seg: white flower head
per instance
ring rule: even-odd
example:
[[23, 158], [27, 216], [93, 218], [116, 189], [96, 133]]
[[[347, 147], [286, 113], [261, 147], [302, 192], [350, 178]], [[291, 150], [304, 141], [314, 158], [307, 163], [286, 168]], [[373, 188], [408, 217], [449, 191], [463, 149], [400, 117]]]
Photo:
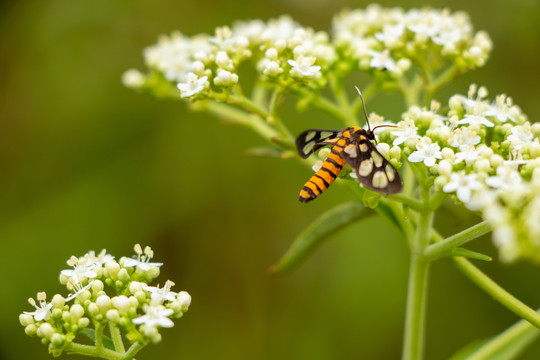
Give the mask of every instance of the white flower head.
[[68, 265], [73, 266], [73, 269], [62, 270], [61, 274], [67, 277], [75, 284], [81, 283], [87, 279], [97, 277], [98, 275], [93, 269], [96, 264], [92, 262], [89, 263], [87, 258], [78, 259], [77, 257], [73, 256], [67, 261]]
[[199, 78], [195, 73], [189, 71], [184, 78], [185, 82], [177, 84], [177, 88], [180, 90], [182, 98], [190, 97], [202, 91], [208, 84], [208, 76], [203, 76]]
[[147, 291], [151, 293], [151, 299], [161, 302], [166, 301], [164, 300], [170, 301], [174, 301], [177, 295], [178, 294], [170, 290], [173, 285], [174, 287], [174, 282], [167, 280], [163, 288], [159, 288], [159, 286], [153, 287], [154, 286], [143, 285], [142, 288]]
[[465, 113], [465, 117], [457, 122], [457, 124], [462, 125], [466, 124], [469, 125], [483, 125], [487, 127], [492, 127], [495, 125], [494, 124], [483, 116], [478, 115], [466, 114]]
[[52, 303], [46, 302], [46, 292], [40, 292], [36, 295], [39, 302], [39, 307], [33, 298], [28, 298], [28, 302], [37, 309], [33, 312], [24, 312], [24, 314], [30, 315], [34, 317], [35, 321], [40, 321], [44, 320], [46, 321], [50, 318], [51, 314]]
[[461, 146], [459, 152], [455, 153], [455, 159], [454, 164], [457, 164], [463, 161], [465, 161], [467, 165], [471, 165], [479, 156], [479, 153], [475, 147], [471, 145], [467, 146], [468, 147]]
[[448, 143], [453, 147], [458, 147], [462, 151], [467, 149], [472, 146], [479, 144], [482, 138], [473, 130], [468, 127], [461, 127], [454, 130], [453, 135], [449, 140], [448, 138]]
[[75, 283], [74, 283], [72, 278], [70, 278], [67, 283], [66, 286], [67, 284], [68, 289], [73, 291], [74, 292], [67, 297], [65, 298], [66, 302], [68, 302], [74, 299], [79, 297], [82, 293], [86, 291], [92, 286], [93, 282], [93, 280], [89, 281], [88, 285], [83, 286], [81, 282]]
[[144, 256], [143, 251], [140, 245], [136, 244], [134, 248], [138, 258], [128, 258], [124, 261], [123, 266], [126, 267], [136, 267], [144, 271], [147, 271], [154, 267], [162, 267], [163, 263], [154, 262], [150, 262], [150, 261], [154, 254], [152, 250], [149, 246], [146, 246], [144, 250]]
[[477, 180], [477, 174], [467, 174], [463, 171], [451, 174], [450, 182], [443, 187], [443, 191], [448, 193], [451, 192], [455, 192], [459, 200], [466, 204], [468, 204], [471, 200], [473, 191], [477, 191], [482, 189], [483, 185]]
[[509, 189], [513, 188], [522, 183], [522, 179], [520, 175], [515, 166], [503, 166], [505, 165], [497, 167], [496, 175], [488, 177], [485, 181], [487, 185], [497, 189]]
[[527, 123], [522, 126], [515, 126], [510, 129], [511, 133], [506, 139], [511, 142], [513, 146], [513, 149], [520, 150], [522, 145], [530, 143], [533, 141], [534, 137], [533, 133], [531, 131], [531, 126]]
[[428, 143], [421, 141], [416, 144], [417, 150], [409, 155], [408, 160], [412, 162], [423, 162], [426, 166], [430, 167], [436, 164], [436, 159], [442, 159], [440, 148], [439, 144], [435, 143]]
[[396, 62], [390, 55], [389, 51], [387, 49], [382, 52], [378, 52], [373, 50], [367, 50], [366, 53], [372, 57], [369, 66], [376, 69], [381, 70], [385, 69], [391, 72], [396, 72], [398, 69]]
[[132, 320], [133, 323], [139, 325], [144, 324], [148, 327], [157, 327], [157, 326], [169, 328], [174, 326], [174, 322], [168, 317], [175, 312], [171, 309], [167, 309], [161, 305], [148, 305], [145, 309], [146, 314]]
[[399, 127], [397, 129], [390, 132], [391, 136], [396, 136], [392, 143], [394, 145], [399, 145], [406, 142], [411, 139], [418, 139], [422, 138], [417, 134], [417, 129], [413, 120], [403, 121], [398, 124]]
[[288, 60], [288, 64], [292, 66], [291, 73], [295, 73], [301, 76], [307, 77], [311, 77], [318, 73], [321, 69], [321, 66], [313, 65], [317, 59], [311, 56], [305, 57], [303, 55], [299, 55], [295, 60]]

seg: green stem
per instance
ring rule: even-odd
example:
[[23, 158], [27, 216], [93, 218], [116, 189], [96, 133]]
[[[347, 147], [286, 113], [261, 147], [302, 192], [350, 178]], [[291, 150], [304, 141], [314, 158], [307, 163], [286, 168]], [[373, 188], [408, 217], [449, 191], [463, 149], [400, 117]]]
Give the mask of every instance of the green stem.
[[104, 324], [98, 322], [95, 326], [95, 347], [98, 352], [104, 349], [103, 338]]
[[405, 325], [404, 344], [402, 360], [418, 360], [423, 358], [424, 327], [425, 319], [425, 313], [427, 286], [429, 263], [424, 261], [420, 256], [412, 255], [409, 271], [409, 277]]
[[119, 328], [112, 322], [109, 323], [109, 328], [115, 349], [117, 352], [121, 353], [125, 353], [125, 348], [122, 339], [121, 333]]
[[[540, 336], [540, 331], [525, 320], [521, 320], [503, 332], [499, 334], [485, 344], [479, 349], [467, 357], [467, 360], [488, 360], [496, 358], [502, 358], [500, 354], [512, 355], [516, 355], [526, 348]], [[507, 353], [507, 351], [511, 351], [511, 353]]]
[[439, 242], [429, 245], [424, 252], [424, 256], [429, 260], [435, 260], [435, 259], [447, 256], [452, 250], [491, 231], [491, 226], [485, 221], [484, 221], [447, 238]]
[[[429, 211], [420, 212], [418, 225], [414, 239], [411, 247], [412, 253], [409, 271], [409, 280], [407, 296], [407, 302], [404, 337], [404, 344], [402, 356], [402, 360], [419, 360], [423, 358], [423, 348], [425, 329], [425, 310], [427, 299], [427, 287], [429, 267], [430, 263], [423, 258], [424, 249], [428, 246], [430, 239], [434, 213]], [[423, 199], [426, 204], [429, 200], [429, 195], [427, 191], [423, 191]]]
[[271, 142], [271, 139], [276, 138], [280, 138], [281, 134], [274, 128], [260, 117], [235, 108], [227, 104], [208, 101], [203, 106], [209, 112], [219, 117], [221, 117], [232, 123], [246, 126], [252, 129], [261, 136]]
[[472, 281], [496, 300], [504, 306], [536, 327], [540, 329], [540, 315], [534, 310], [513, 296], [467, 260], [461, 257], [454, 257], [453, 260], [456, 267]]
[[119, 353], [115, 351], [105, 348], [99, 349], [95, 346], [76, 343], [72, 343], [66, 346], [66, 351], [71, 354], [78, 354], [86, 356], [98, 357], [103, 359], [116, 360], [124, 360], [124, 354]]
[[421, 202], [413, 198], [403, 194], [396, 194], [394, 195], [390, 195], [389, 194], [388, 199], [397, 201], [410, 208], [417, 211], [422, 211], [426, 210], [425, 205]]

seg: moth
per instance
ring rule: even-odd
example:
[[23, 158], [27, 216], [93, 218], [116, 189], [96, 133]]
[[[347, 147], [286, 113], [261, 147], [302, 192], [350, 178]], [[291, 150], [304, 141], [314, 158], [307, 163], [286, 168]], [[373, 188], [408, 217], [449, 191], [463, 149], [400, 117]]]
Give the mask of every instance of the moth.
[[350, 165], [356, 175], [359, 182], [365, 187], [376, 192], [384, 194], [392, 194], [399, 193], [402, 189], [402, 182], [398, 172], [390, 163], [377, 149], [374, 143], [375, 137], [373, 130], [377, 128], [391, 125], [380, 125], [371, 130], [365, 111], [368, 130], [355, 126], [349, 127], [343, 130], [334, 130], [312, 129], [303, 132], [296, 138], [296, 144], [299, 155], [305, 159], [323, 146], [332, 145], [330, 153], [320, 168], [304, 185], [300, 192], [299, 201], [308, 202], [316, 198], [332, 184], [339, 174], [345, 164]]

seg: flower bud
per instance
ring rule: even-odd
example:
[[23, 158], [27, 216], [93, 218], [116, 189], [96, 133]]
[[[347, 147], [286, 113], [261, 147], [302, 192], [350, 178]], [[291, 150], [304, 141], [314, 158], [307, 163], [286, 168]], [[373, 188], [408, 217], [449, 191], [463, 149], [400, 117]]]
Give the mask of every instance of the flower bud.
[[32, 316], [28, 314], [24, 314], [24, 313], [19, 315], [19, 319], [20, 323], [23, 327], [25, 327], [29, 325], [34, 324], [34, 320]]
[[185, 291], [181, 291], [177, 296], [177, 300], [180, 302], [182, 309], [183, 312], [187, 311], [191, 303], [191, 298], [190, 294]]
[[55, 332], [53, 326], [52, 328], [51, 324], [44, 322], [46, 323], [42, 323], [37, 330], [37, 335], [40, 337], [44, 338], [49, 339], [53, 336]]
[[79, 304], [75, 304], [71, 306], [70, 311], [71, 317], [75, 323], [75, 321], [76, 321], [83, 316], [85, 312], [84, 308], [80, 305]]
[[118, 322], [120, 319], [120, 315], [118, 311], [119, 310], [113, 309], [109, 310], [108, 310], [106, 314], [107, 319], [112, 322]]
[[108, 310], [110, 308], [111, 304], [111, 300], [109, 296], [105, 295], [100, 295], [96, 300], [96, 305], [99, 307], [100, 311], [104, 312]]

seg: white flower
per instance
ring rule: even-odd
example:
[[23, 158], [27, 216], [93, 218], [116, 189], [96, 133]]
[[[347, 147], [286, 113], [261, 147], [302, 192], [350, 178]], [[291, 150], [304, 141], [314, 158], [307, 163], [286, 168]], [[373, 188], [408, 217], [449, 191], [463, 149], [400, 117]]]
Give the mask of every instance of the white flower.
[[68, 302], [80, 296], [83, 292], [87, 290], [92, 286], [93, 282], [93, 280], [89, 281], [89, 283], [85, 286], [82, 285], [82, 283], [74, 283], [71, 277], [68, 281], [67, 285], [68, 289], [73, 290], [74, 290], [74, 293], [69, 295], [70, 296], [66, 297], [65, 301]]
[[485, 180], [486, 184], [494, 188], [506, 189], [510, 189], [522, 183], [522, 179], [515, 166], [499, 166], [496, 172], [496, 176], [490, 176]]
[[372, 57], [370, 63], [370, 67], [372, 67], [381, 70], [386, 69], [389, 71], [394, 72], [398, 70], [397, 65], [395, 61], [389, 54], [389, 50], [384, 50], [383, 52], [379, 52], [371, 50], [365, 52]]
[[100, 266], [110, 261], [114, 260], [114, 256], [111, 255], [106, 253], [106, 249], [102, 249], [102, 251], [97, 255], [96, 255], [94, 250], [89, 251], [89, 252], [82, 257], [87, 259], [87, 266], [98, 265]]
[[73, 269], [62, 270], [61, 273], [62, 275], [66, 276], [73, 281], [73, 284], [81, 283], [88, 278], [94, 278], [99, 275], [91, 269], [96, 265], [93, 263], [87, 264], [86, 259], [80, 260], [77, 257], [73, 256], [67, 261], [68, 265], [73, 266]]
[[184, 78], [185, 79], [185, 83], [178, 83], [177, 86], [181, 93], [181, 98], [190, 97], [202, 91], [208, 84], [208, 76], [203, 76], [200, 78], [192, 72], [187, 73]]
[[455, 130], [452, 137], [448, 141], [449, 144], [454, 147], [458, 147], [462, 152], [472, 146], [479, 144], [481, 140], [481, 136], [478, 136], [476, 132], [468, 127], [460, 127]]
[[150, 262], [150, 259], [154, 256], [153, 252], [149, 246], [145, 247], [144, 252], [144, 256], [141, 246], [137, 243], [134, 248], [137, 255], [136, 259], [132, 258], [128, 258], [124, 261], [123, 266], [126, 267], [134, 267], [136, 266], [143, 271], [147, 271], [154, 267], [159, 267], [163, 265], [163, 263], [154, 262]]
[[470, 125], [474, 125], [478, 124], [483, 125], [487, 127], [492, 127], [495, 125], [490, 121], [483, 116], [477, 115], [465, 114], [465, 118], [458, 121], [457, 124], [461, 125], [466, 124]]
[[433, 143], [429, 144], [424, 142], [418, 142], [416, 145], [417, 151], [415, 151], [409, 155], [408, 160], [412, 162], [423, 162], [426, 166], [430, 167], [434, 165], [437, 159], [442, 159], [441, 154], [440, 147], [437, 143]]
[[496, 118], [500, 123], [504, 123], [508, 120], [510, 120], [515, 123], [517, 121], [516, 120], [514, 116], [510, 114], [508, 107], [504, 107], [498, 104], [496, 105], [488, 105], [487, 110], [485, 110], [482, 114], [483, 116], [487, 116]]
[[173, 314], [173, 309], [167, 309], [160, 305], [150, 305], [145, 308], [146, 315], [141, 316], [132, 320], [133, 323], [138, 324], [144, 324], [149, 327], [153, 327], [157, 326], [169, 328], [175, 326], [172, 320], [167, 317]]
[[475, 147], [471, 145], [467, 146], [469, 147], [460, 147], [461, 151], [456, 153], [455, 155], [455, 159], [454, 164], [457, 164], [465, 160], [466, 164], [469, 165], [477, 159], [479, 155], [479, 153]]
[[511, 142], [513, 146], [513, 149], [520, 150], [522, 145], [532, 142], [534, 135], [532, 134], [530, 125], [525, 124], [522, 126], [516, 126], [511, 128], [511, 135], [507, 136], [507, 140]]
[[404, 34], [405, 28], [404, 23], [398, 23], [396, 24], [385, 24], [383, 27], [383, 31], [375, 34], [374, 37], [378, 40], [384, 43], [387, 47], [392, 47], [399, 43], [400, 37]]
[[24, 314], [30, 315], [34, 317], [35, 321], [49, 320], [51, 313], [52, 303], [46, 303], [46, 292], [40, 292], [36, 295], [39, 302], [39, 307], [33, 298], [28, 298], [28, 302], [37, 309], [33, 312], [24, 312]]
[[159, 288], [159, 286], [154, 287], [146, 285], [141, 286], [143, 289], [151, 293], [151, 299], [162, 302], [166, 300], [169, 301], [174, 301], [177, 295], [178, 294], [170, 290], [173, 285], [174, 287], [174, 282], [167, 280], [163, 288]]
[[[422, 138], [417, 134], [417, 129], [415, 126], [413, 120], [408, 123], [404, 123], [405, 127], [401, 127], [389, 133], [393, 136], [397, 136], [393, 141], [392, 145], [399, 145], [409, 140], [414, 138], [418, 139]], [[399, 124], [402, 125], [402, 123]]]
[[482, 184], [477, 180], [477, 174], [470, 174], [466, 175], [464, 171], [457, 173], [453, 173], [451, 176], [450, 182], [446, 184], [443, 188], [443, 192], [456, 192], [457, 196], [459, 200], [466, 204], [471, 201], [471, 195], [473, 191], [479, 190], [483, 188]]
[[454, 30], [443, 31], [432, 37], [432, 39], [433, 43], [446, 47], [452, 47], [458, 42], [462, 39], [462, 33], [461, 31], [457, 29], [452, 29]]
[[320, 71], [321, 67], [317, 65], [313, 65], [316, 59], [317, 58], [311, 56], [305, 57], [303, 55], [299, 55], [296, 60], [288, 60], [288, 64], [292, 66], [291, 73], [296, 73], [302, 76], [310, 77], [315, 75], [316, 73]]

